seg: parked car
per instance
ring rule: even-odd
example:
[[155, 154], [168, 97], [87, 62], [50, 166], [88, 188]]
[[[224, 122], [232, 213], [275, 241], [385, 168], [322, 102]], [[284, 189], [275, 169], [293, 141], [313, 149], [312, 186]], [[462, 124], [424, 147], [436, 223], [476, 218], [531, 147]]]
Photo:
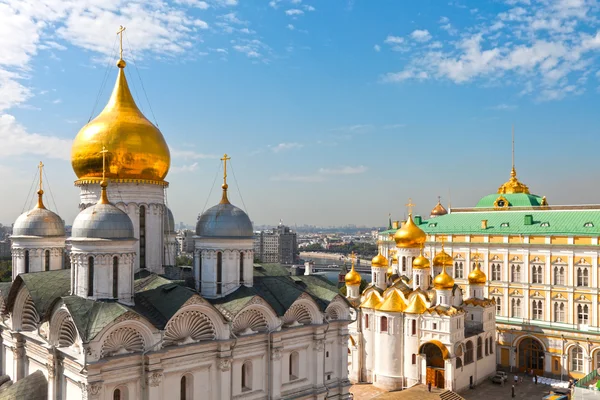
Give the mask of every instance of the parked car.
[[504, 378], [505, 383], [508, 379], [508, 374], [506, 372], [502, 371], [496, 371], [495, 375], [503, 376]]
[[494, 383], [501, 384], [506, 381], [506, 377], [501, 375], [495, 375], [491, 377], [490, 378], [491, 382]]

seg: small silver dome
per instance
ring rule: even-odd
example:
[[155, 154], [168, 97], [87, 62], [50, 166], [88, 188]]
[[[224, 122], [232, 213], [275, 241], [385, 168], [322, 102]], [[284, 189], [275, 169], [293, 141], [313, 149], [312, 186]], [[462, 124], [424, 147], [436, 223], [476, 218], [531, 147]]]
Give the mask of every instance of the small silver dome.
[[72, 238], [79, 238], [121, 239], [134, 239], [134, 228], [131, 220], [127, 214], [111, 204], [105, 204], [99, 203], [85, 209], [79, 213], [72, 225]]
[[219, 237], [242, 238], [253, 237], [253, 229], [252, 224], [248, 216], [245, 212], [229, 203], [220, 203], [204, 212], [199, 218], [196, 227], [196, 235], [204, 237]]
[[173, 214], [171, 210], [167, 207], [165, 207], [166, 212], [164, 215], [164, 223], [163, 221], [164, 227], [164, 232], [167, 233], [171, 233], [175, 231], [175, 223]]
[[51, 237], [56, 237], [65, 236], [65, 225], [62, 219], [55, 213], [45, 208], [35, 208], [20, 215], [15, 222], [13, 226], [13, 236], [28, 236]]

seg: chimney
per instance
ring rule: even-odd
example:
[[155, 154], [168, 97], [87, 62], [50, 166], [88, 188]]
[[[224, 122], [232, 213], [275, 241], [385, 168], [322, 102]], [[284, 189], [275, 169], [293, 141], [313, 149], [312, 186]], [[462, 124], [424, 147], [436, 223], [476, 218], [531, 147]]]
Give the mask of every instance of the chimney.
[[485, 230], [486, 229], [488, 228], [487, 224], [488, 220], [481, 220], [481, 229]]
[[528, 214], [524, 216], [524, 225], [533, 225], [533, 216]]
[[393, 221], [392, 224], [392, 228], [395, 229], [399, 229], [399, 221]]
[[414, 222], [416, 225], [420, 225], [422, 222], [422, 217], [419, 215], [415, 215], [414, 220]]

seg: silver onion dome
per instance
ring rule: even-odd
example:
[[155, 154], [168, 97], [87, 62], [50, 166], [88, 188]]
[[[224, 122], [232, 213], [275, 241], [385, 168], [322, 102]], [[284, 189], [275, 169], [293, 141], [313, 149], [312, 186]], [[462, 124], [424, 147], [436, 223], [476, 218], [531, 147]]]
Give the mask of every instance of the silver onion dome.
[[163, 229], [165, 233], [173, 233], [175, 230], [175, 223], [173, 214], [171, 210], [167, 207], [165, 207], [166, 213], [165, 211], [164, 218], [164, 223], [163, 221], [164, 226]]
[[109, 203], [105, 204], [99, 203], [85, 209], [78, 214], [72, 226], [72, 238], [79, 238], [117, 239], [134, 239], [134, 228], [131, 220], [127, 214], [115, 206]]
[[45, 208], [37, 208], [37, 207], [20, 215], [14, 223], [12, 236], [27, 236], [50, 237], [56, 237], [65, 236], [65, 225], [63, 220], [55, 213]]
[[199, 218], [196, 225], [196, 235], [204, 237], [248, 238], [253, 237], [253, 229], [252, 224], [247, 214], [242, 210], [229, 203], [222, 202], [204, 212]]

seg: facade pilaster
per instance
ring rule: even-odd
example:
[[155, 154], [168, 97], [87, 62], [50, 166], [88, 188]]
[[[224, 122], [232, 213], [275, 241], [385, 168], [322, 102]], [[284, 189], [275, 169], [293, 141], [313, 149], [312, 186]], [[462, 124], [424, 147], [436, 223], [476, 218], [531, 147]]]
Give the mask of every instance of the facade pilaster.
[[[282, 347], [280, 342], [277, 347], [273, 347], [270, 357], [271, 357], [271, 393], [273, 399], [281, 399], [282, 375]], [[269, 373], [269, 371], [266, 372]]]
[[158, 369], [158, 370], [149, 371], [146, 376], [146, 380], [147, 400], [161, 400], [164, 398], [163, 394], [164, 390], [163, 387], [164, 377], [163, 370]]

